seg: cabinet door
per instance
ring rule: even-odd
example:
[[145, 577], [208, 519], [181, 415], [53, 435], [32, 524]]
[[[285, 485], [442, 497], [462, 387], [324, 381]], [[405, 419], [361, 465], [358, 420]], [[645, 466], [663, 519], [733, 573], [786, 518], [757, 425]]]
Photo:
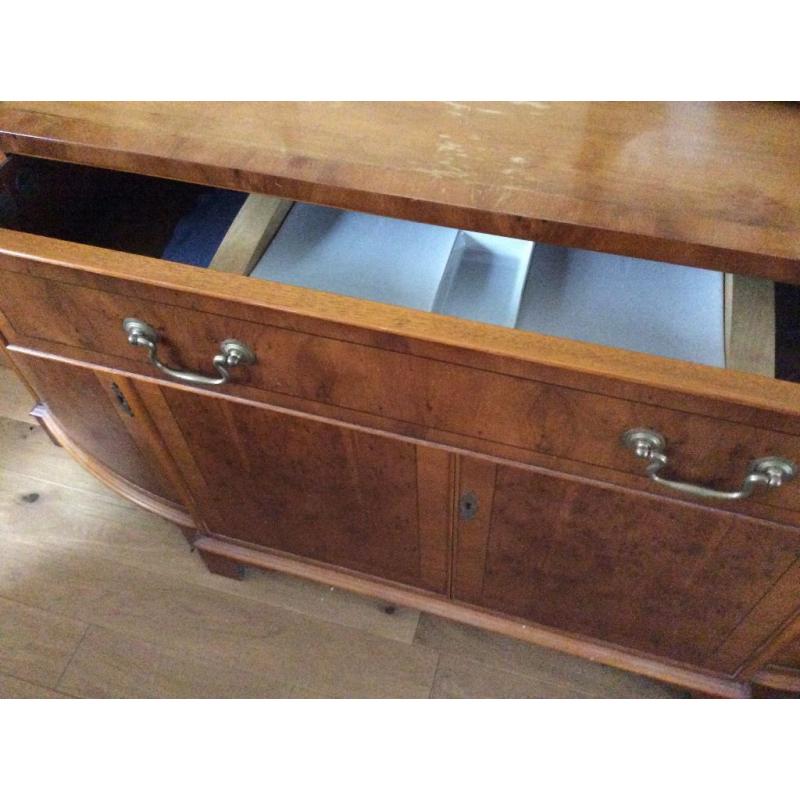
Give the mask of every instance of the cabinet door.
[[[79, 451], [85, 464], [92, 471], [93, 464], [100, 464], [109, 472], [158, 499], [167, 501], [168, 506], [181, 506], [181, 500], [178, 493], [161, 468], [162, 461], [158, 452], [161, 443], [153, 441], [153, 430], [148, 421], [133, 410], [135, 391], [125, 379], [104, 372], [44, 358], [14, 353], [14, 361], [68, 438], [71, 445]], [[147, 505], [146, 497], [130, 497]], [[127, 494], [120, 486], [114, 486], [119, 490]]]
[[448, 591], [449, 527], [451, 516], [451, 457], [443, 451], [324, 422], [186, 390], [149, 385], [140, 389], [180, 465], [206, 526], [213, 533], [441, 593]]
[[800, 549], [800, 530], [727, 512], [555, 474], [510, 467], [465, 457], [459, 464], [460, 515], [457, 522], [453, 584], [456, 598], [533, 622], [701, 666], [732, 673], [800, 604], [800, 591], [792, 598], [782, 589], [767, 626], [743, 624], [752, 610], [765, 608], [771, 589], [797, 560]]

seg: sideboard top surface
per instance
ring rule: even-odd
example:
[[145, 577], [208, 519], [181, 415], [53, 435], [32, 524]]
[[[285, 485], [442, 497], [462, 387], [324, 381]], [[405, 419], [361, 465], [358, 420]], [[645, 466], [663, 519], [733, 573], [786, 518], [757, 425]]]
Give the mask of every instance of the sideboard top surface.
[[800, 281], [800, 105], [791, 103], [477, 103], [387, 103], [8, 102], [0, 104], [0, 150], [278, 195], [369, 212], [613, 252], [762, 275], [778, 280]]

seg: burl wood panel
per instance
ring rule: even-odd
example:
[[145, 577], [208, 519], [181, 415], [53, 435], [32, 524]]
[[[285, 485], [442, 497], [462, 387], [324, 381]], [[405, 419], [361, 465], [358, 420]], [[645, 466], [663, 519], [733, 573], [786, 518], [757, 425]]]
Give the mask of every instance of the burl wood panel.
[[[461, 468], [460, 492], [474, 491], [483, 510], [472, 520], [458, 519], [453, 582], [455, 598], [564, 630], [700, 666], [715, 667], [715, 652], [800, 555], [800, 530], [653, 497], [568, 477], [513, 468], [464, 457]], [[763, 627], [738, 642], [737, 667], [770, 634], [770, 627]], [[772, 619], [771, 628], [777, 631], [784, 619]]]
[[444, 453], [336, 426], [288, 416], [192, 392], [150, 386], [142, 389], [146, 403], [155, 392], [162, 393], [169, 415], [157, 413], [157, 421], [181, 466], [206, 525], [215, 533], [442, 593], [447, 592], [450, 512], [449, 456]]
[[[689, 414], [652, 404], [636, 402], [430, 358], [249, 321], [0, 270], [0, 307], [22, 343], [49, 350], [60, 344], [81, 348], [80, 357], [90, 359], [98, 352], [113, 357], [113, 366], [158, 378], [162, 374], [146, 362], [144, 351], [129, 344], [120, 327], [125, 317], [136, 316], [152, 324], [162, 335], [158, 353], [164, 361], [199, 372], [212, 373], [211, 360], [226, 337], [246, 342], [258, 356], [255, 366], [236, 369], [233, 382], [218, 391], [237, 395], [249, 390], [251, 398], [282, 405], [302, 401], [316, 403], [326, 416], [342, 417], [354, 411], [370, 415], [369, 425], [444, 444], [455, 444], [447, 436], [465, 437], [460, 445], [480, 453], [506, 457], [501, 448], [517, 448], [521, 455], [535, 452], [584, 464], [613, 469], [651, 491], [666, 492], [644, 478], [643, 464], [620, 445], [621, 434], [630, 427], [653, 427], [666, 436], [673, 476], [727, 490], [740, 484], [752, 458], [777, 454], [800, 462], [800, 437], [718, 419], [699, 402], [700, 414]], [[762, 516], [772, 509], [800, 510], [800, 480], [772, 492], [765, 492], [736, 506]]]
[[3, 150], [206, 183], [465, 228], [759, 275], [797, 283], [800, 258], [800, 164], [795, 153], [800, 134], [800, 112], [794, 103], [135, 103], [10, 103], [0, 107], [0, 146]]
[[179, 504], [181, 500], [168, 479], [162, 477], [157, 459], [150, 449], [149, 433], [131, 411], [123, 409], [121, 402], [127, 400], [119, 390], [114, 388], [114, 376], [100, 373], [63, 363], [16, 354], [15, 361], [37, 393], [78, 448], [130, 482], [157, 496]]

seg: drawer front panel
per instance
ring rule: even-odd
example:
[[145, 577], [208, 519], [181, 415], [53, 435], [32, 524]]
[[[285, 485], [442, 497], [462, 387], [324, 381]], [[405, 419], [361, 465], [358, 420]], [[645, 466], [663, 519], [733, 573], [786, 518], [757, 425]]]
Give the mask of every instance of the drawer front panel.
[[[658, 429], [666, 438], [672, 477], [721, 489], [738, 488], [752, 458], [779, 455], [800, 462], [800, 437], [698, 414], [689, 413], [430, 358], [173, 305], [0, 269], [0, 309], [7, 319], [6, 334], [11, 343], [42, 350], [77, 349], [77, 358], [105, 357], [103, 364], [153, 377], [164, 377], [146, 361], [145, 351], [129, 344], [121, 328], [124, 317], [138, 317], [157, 329], [162, 337], [157, 350], [162, 361], [213, 376], [212, 359], [224, 339], [240, 339], [256, 352], [256, 365], [234, 369], [232, 382], [217, 391], [258, 399], [258, 390], [270, 394], [261, 399], [288, 405], [297, 400], [312, 401], [334, 419], [352, 411], [371, 415], [369, 424], [423, 439], [453, 445], [451, 434], [459, 435], [468, 449], [496, 456], [501, 446], [610, 469], [647, 490], [656, 488], [643, 477], [644, 463], [620, 445], [621, 434], [631, 427]], [[800, 512], [800, 479], [737, 504], [735, 508], [764, 516], [772, 508]]]
[[[793, 609], [779, 608], [757, 627], [742, 624], [800, 557], [800, 533], [797, 529], [562, 476], [509, 467], [465, 457], [460, 464], [459, 496], [472, 498], [471, 515], [461, 514], [457, 524], [453, 585], [455, 598], [538, 623], [700, 666], [733, 672], [773, 633], [779, 630]], [[735, 644], [726, 645], [736, 630]]]

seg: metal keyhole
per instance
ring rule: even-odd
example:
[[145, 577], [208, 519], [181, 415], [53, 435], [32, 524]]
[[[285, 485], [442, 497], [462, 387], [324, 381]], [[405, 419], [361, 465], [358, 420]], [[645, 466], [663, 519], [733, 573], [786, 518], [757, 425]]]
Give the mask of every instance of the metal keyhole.
[[121, 410], [128, 416], [133, 417], [134, 415], [130, 406], [122, 391], [116, 383], [112, 381], [111, 386], [111, 390]]
[[459, 503], [459, 512], [461, 519], [468, 520], [474, 518], [477, 513], [478, 507], [478, 501], [476, 495], [471, 491], [467, 491], [462, 496]]

